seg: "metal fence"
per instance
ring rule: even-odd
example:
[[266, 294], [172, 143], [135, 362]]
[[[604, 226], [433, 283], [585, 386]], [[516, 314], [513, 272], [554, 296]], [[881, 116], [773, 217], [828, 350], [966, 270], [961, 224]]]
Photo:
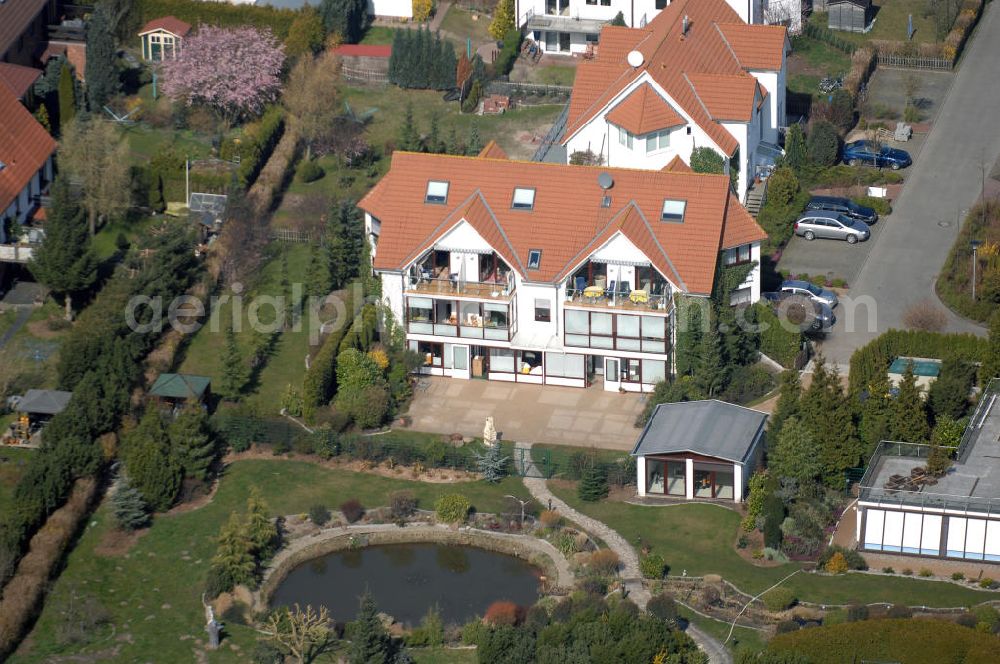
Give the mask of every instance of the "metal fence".
[[511, 96], [526, 96], [530, 95], [539, 96], [568, 97], [572, 91], [572, 86], [567, 86], [504, 81], [497, 80], [487, 84], [487, 92], [491, 94], [499, 94]]
[[951, 71], [953, 68], [953, 61], [941, 58], [936, 58], [912, 56], [906, 56], [889, 53], [877, 52], [877, 65], [891, 68], [932, 70], [941, 71]]
[[565, 129], [568, 116], [569, 107], [568, 103], [555, 120], [552, 126], [547, 133], [533, 156], [532, 161], [544, 162], [552, 149], [557, 144]]
[[271, 239], [274, 240], [290, 242], [310, 242], [313, 240], [312, 233], [308, 231], [303, 231], [291, 229], [274, 229], [271, 234]]

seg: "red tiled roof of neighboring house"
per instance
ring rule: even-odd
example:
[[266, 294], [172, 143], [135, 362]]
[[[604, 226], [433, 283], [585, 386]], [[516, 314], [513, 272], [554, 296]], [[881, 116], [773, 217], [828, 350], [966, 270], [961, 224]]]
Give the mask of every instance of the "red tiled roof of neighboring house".
[[[689, 80], [694, 75], [730, 75], [729, 97], [746, 97], [747, 108], [752, 105], [755, 88], [739, 79], [754, 80], [738, 58], [740, 53], [755, 65], [763, 63], [767, 53], [780, 66], [784, 52], [784, 27], [748, 25], [746, 31], [730, 30], [738, 48], [727, 42], [718, 26], [740, 22], [739, 15], [723, 0], [675, 0], [643, 28], [605, 27], [602, 31], [596, 60], [579, 64], [571, 98], [566, 130], [562, 139], [564, 143], [620, 95], [621, 91], [643, 75], [647, 75], [729, 156], [738, 148], [738, 141], [715, 120]], [[627, 54], [634, 50], [642, 54], [644, 62], [636, 68], [627, 63]], [[783, 36], [779, 45], [775, 40], [775, 35]]]
[[40, 69], [7, 63], [0, 63], [0, 85], [5, 86], [15, 97], [19, 99], [23, 98], [34, 83], [43, 73]]
[[0, 4], [0, 58], [15, 44], [35, 18], [46, 6], [49, 0], [8, 0]]
[[707, 111], [712, 120], [720, 121], [750, 122], [758, 98], [756, 94], [759, 88], [756, 80], [753, 76], [742, 75], [690, 74], [688, 79], [698, 99]]
[[749, 25], [742, 22], [736, 23], [721, 23], [716, 26], [732, 50], [742, 67], [747, 70], [756, 70], [777, 71], [781, 68], [787, 37], [786, 27], [773, 25]]
[[722, 248], [731, 248], [750, 243], [763, 241], [768, 236], [751, 215], [738, 201], [735, 195], [730, 191], [723, 231]]
[[138, 34], [143, 35], [152, 32], [162, 30], [183, 38], [191, 31], [192, 27], [191, 25], [173, 16], [166, 16], [150, 20], [146, 25], [142, 27]]
[[72, 65], [77, 78], [83, 82], [86, 62], [86, 46], [84, 43], [64, 42], [56, 42], [50, 41], [39, 55], [38, 58], [44, 65], [53, 57], [62, 56]]
[[630, 93], [624, 100], [615, 106], [607, 116], [608, 121], [636, 135], [647, 134], [654, 131], [686, 124], [685, 120], [647, 83], [641, 85]]
[[0, 91], [0, 160], [4, 165], [0, 172], [0, 211], [6, 210], [55, 150], [56, 143], [48, 133], [32, 116], [15, 96]]
[[390, 58], [392, 51], [392, 45], [358, 44], [343, 44], [332, 50], [334, 53], [343, 56], [352, 56], [371, 57]]
[[482, 150], [478, 156], [482, 158], [507, 159], [509, 158], [506, 152], [497, 144], [495, 140], [490, 140]]
[[661, 169], [662, 171], [685, 172], [693, 172], [690, 166], [686, 163], [683, 160], [679, 155], [677, 155]]
[[[703, 294], [711, 292], [718, 253], [724, 244], [724, 227], [731, 238], [764, 236], [761, 230], [730, 193], [729, 177], [678, 171], [652, 171], [414, 153], [395, 151], [390, 170], [358, 205], [382, 223], [376, 254], [375, 269], [403, 270], [464, 218], [528, 282], [558, 282], [597, 248], [620, 232], [636, 245], [662, 273], [684, 291]], [[686, 201], [684, 220], [678, 224], [660, 220], [665, 198]], [[444, 205], [424, 203], [429, 180], [448, 181], [447, 201]], [[513, 210], [510, 203], [516, 186], [535, 189], [533, 210]], [[530, 249], [543, 251], [539, 270], [525, 270]], [[598, 185], [598, 174], [608, 172], [615, 182], [609, 191]], [[611, 195], [611, 206], [602, 207], [603, 196]]]

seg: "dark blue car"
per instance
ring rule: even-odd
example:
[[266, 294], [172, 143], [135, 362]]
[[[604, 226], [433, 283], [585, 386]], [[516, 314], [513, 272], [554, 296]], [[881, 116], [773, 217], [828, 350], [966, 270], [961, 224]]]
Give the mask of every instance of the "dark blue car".
[[845, 145], [843, 149], [842, 158], [844, 162], [853, 165], [865, 164], [881, 168], [888, 167], [894, 170], [909, 167], [912, 163], [912, 159], [906, 151], [886, 146], [880, 147], [871, 141], [865, 140], [859, 140]]

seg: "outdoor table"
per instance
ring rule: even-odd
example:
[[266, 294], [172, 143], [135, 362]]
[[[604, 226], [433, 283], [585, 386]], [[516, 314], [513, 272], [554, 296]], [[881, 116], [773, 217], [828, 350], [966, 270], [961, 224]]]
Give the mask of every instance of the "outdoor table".
[[584, 298], [588, 299], [595, 300], [604, 295], [604, 288], [597, 286], [589, 286], [584, 289], [583, 294]]
[[630, 301], [637, 304], [644, 304], [648, 302], [648, 295], [647, 291], [643, 289], [637, 290], [632, 290], [629, 296]]

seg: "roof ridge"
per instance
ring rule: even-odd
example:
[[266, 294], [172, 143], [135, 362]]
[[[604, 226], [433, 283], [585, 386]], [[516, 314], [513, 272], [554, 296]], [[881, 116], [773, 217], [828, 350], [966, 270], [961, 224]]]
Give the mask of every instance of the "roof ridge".
[[636, 201], [634, 199], [629, 203], [634, 207], [645, 226], [657, 248], [659, 249], [671, 270], [678, 281], [678, 286], [687, 293], [689, 290], [688, 286], [680, 275], [668, 253], [661, 243], [653, 230], [649, 221]]

